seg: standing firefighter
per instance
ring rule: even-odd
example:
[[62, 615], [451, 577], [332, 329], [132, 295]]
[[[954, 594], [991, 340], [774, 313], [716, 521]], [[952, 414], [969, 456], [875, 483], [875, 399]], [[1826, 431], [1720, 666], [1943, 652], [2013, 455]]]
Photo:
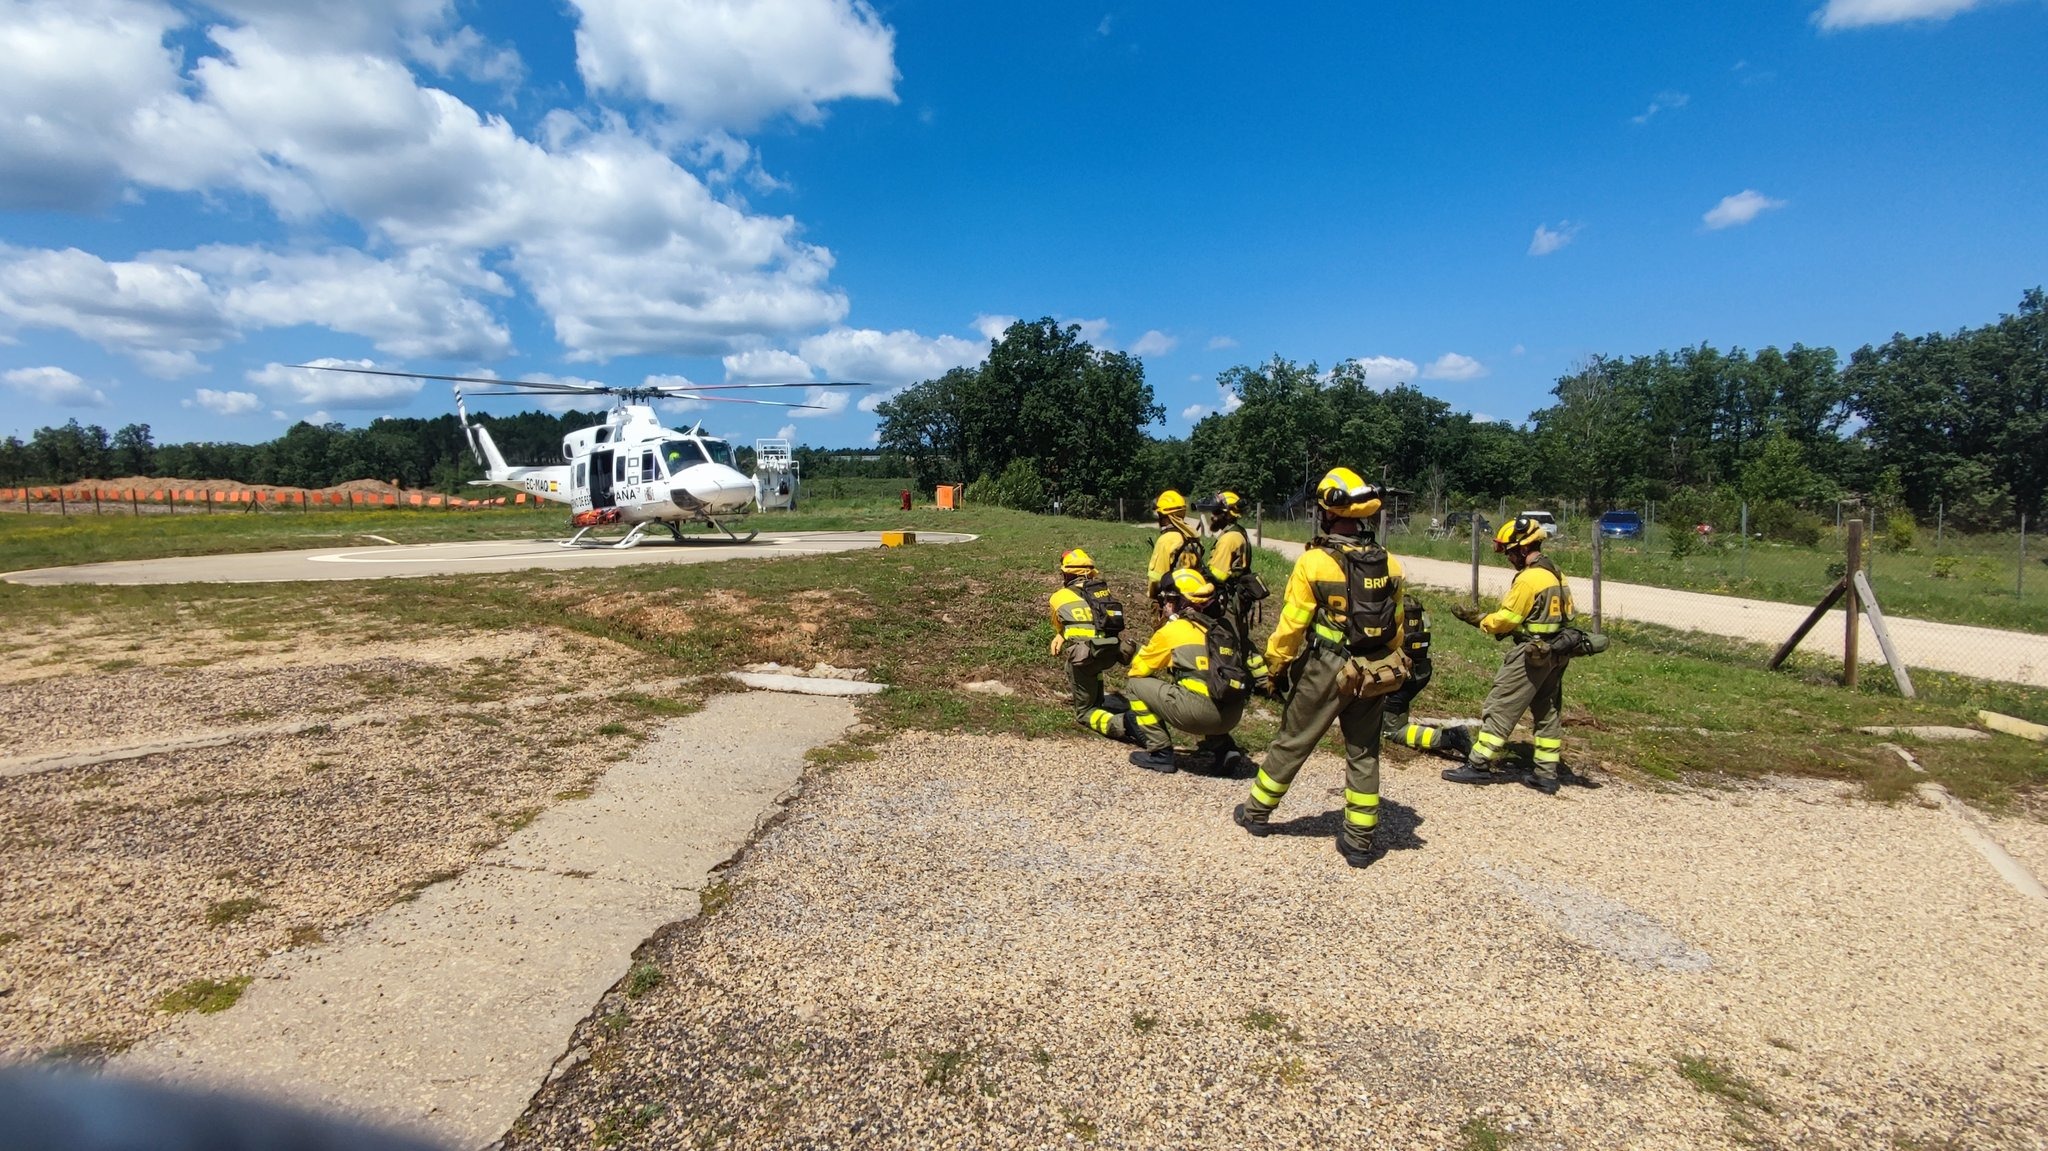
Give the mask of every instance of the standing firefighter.
[[1120, 695], [1104, 693], [1102, 674], [1122, 662], [1124, 611], [1098, 573], [1091, 556], [1078, 547], [1062, 554], [1059, 565], [1063, 585], [1051, 594], [1049, 606], [1054, 632], [1050, 653], [1063, 658], [1072, 682], [1071, 698], [1079, 724], [1112, 739], [1140, 745], [1128, 702]]
[[1202, 737], [1195, 750], [1210, 757], [1219, 771], [1234, 771], [1243, 759], [1229, 733], [1238, 725], [1252, 684], [1230, 631], [1205, 613], [1217, 591], [1198, 569], [1173, 569], [1161, 592], [1167, 618], [1132, 659], [1126, 679], [1133, 723], [1145, 750], [1131, 755], [1134, 765], [1161, 772], [1176, 771], [1171, 732], [1176, 728]]
[[[1520, 781], [1547, 794], [1555, 794], [1560, 786], [1562, 735], [1562, 678], [1571, 656], [1605, 650], [1604, 636], [1588, 636], [1572, 627], [1573, 605], [1570, 592], [1555, 564], [1540, 551], [1547, 529], [1537, 520], [1519, 515], [1496, 531], [1494, 547], [1518, 570], [1498, 609], [1482, 616], [1476, 606], [1460, 605], [1455, 614], [1488, 634], [1512, 642], [1482, 709], [1482, 725], [1465, 764], [1442, 772], [1447, 781], [1475, 784]], [[1519, 777], [1497, 766], [1515, 726], [1525, 711], [1530, 714], [1533, 737], [1533, 772]]]
[[1166, 585], [1170, 572], [1184, 568], [1200, 568], [1202, 559], [1202, 547], [1199, 536], [1184, 516], [1189, 506], [1184, 496], [1176, 490], [1168, 489], [1155, 499], [1155, 514], [1159, 528], [1148, 570], [1147, 595], [1157, 605], [1168, 590]]
[[1269, 596], [1268, 588], [1252, 569], [1252, 555], [1248, 536], [1241, 522], [1241, 499], [1235, 492], [1220, 492], [1207, 507], [1215, 534], [1206, 563], [1207, 574], [1218, 590], [1214, 617], [1232, 631], [1255, 683], [1271, 684], [1266, 662], [1253, 642], [1254, 615], [1260, 602]]
[[1279, 619], [1264, 654], [1286, 698], [1279, 731], [1245, 801], [1232, 815], [1253, 836], [1268, 834], [1270, 818], [1308, 756], [1334, 720], [1342, 727], [1347, 763], [1344, 818], [1337, 849], [1353, 868], [1372, 862], [1374, 832], [1378, 822], [1381, 725], [1385, 698], [1405, 680], [1408, 666], [1401, 635], [1403, 574], [1399, 563], [1378, 545], [1368, 523], [1382, 506], [1381, 492], [1349, 468], [1330, 470], [1317, 486], [1319, 534], [1293, 566]]

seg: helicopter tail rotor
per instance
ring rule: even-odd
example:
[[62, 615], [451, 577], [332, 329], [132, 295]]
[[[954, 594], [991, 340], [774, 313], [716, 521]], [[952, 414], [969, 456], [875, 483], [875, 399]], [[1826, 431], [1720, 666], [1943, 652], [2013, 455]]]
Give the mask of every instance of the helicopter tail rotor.
[[468, 420], [462, 393], [459, 387], [454, 390], [459, 421], [476, 462], [485, 469], [489, 480], [502, 480], [510, 476], [510, 469], [486, 428], [481, 425], [472, 425]]

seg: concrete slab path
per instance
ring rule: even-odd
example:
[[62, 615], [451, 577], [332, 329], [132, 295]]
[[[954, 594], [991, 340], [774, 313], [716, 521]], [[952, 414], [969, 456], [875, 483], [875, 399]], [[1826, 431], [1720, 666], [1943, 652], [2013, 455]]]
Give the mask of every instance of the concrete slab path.
[[424, 1134], [454, 1147], [483, 1147], [499, 1137], [521, 1113], [593, 1003], [628, 971], [632, 950], [662, 926], [694, 915], [712, 869], [742, 848], [764, 818], [794, 795], [808, 749], [838, 739], [856, 718], [851, 700], [756, 692], [715, 697], [703, 711], [665, 724], [633, 757], [608, 771], [589, 798], [549, 810], [459, 877], [426, 890], [328, 945], [272, 958], [233, 1010], [191, 1018], [109, 1064], [115, 1073], [208, 1087], [224, 1087]]

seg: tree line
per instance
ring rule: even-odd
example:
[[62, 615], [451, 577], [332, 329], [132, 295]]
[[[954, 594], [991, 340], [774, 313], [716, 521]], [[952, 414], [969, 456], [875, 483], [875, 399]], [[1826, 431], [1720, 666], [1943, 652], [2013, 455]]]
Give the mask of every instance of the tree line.
[[[1980, 327], [1865, 344], [1844, 361], [1828, 346], [1721, 350], [1707, 344], [1646, 355], [1592, 357], [1555, 382], [1548, 404], [1519, 424], [1480, 420], [1406, 384], [1375, 388], [1353, 360], [1328, 369], [1279, 357], [1226, 370], [1217, 381], [1232, 402], [1177, 438], [1146, 433], [1165, 416], [1135, 356], [1096, 348], [1051, 318], [1015, 323], [992, 343], [987, 360], [916, 384], [881, 404], [878, 449], [797, 449], [805, 476], [908, 477], [928, 492], [936, 483], [970, 482], [970, 498], [1031, 510], [1108, 515], [1120, 500], [1141, 508], [1164, 487], [1199, 493], [1228, 489], [1273, 508], [1297, 504], [1319, 474], [1338, 463], [1361, 468], [1425, 509], [1572, 499], [1592, 511], [1656, 501], [1682, 516], [1730, 522], [1734, 504], [1750, 503], [1761, 531], [1793, 539], [1814, 532], [1842, 500], [1925, 522], [1938, 513], [1962, 528], [2003, 529], [2020, 513], [2038, 521], [2048, 484], [2048, 302], [2038, 287], [2023, 294], [2017, 311]], [[60, 482], [126, 475], [320, 487], [366, 477], [449, 491], [479, 475], [454, 416], [376, 420], [364, 428], [298, 423], [269, 443], [155, 443], [146, 423], [107, 430], [75, 421], [0, 442], [0, 483]], [[601, 421], [602, 412], [479, 416], [512, 461], [553, 462], [564, 433]]]

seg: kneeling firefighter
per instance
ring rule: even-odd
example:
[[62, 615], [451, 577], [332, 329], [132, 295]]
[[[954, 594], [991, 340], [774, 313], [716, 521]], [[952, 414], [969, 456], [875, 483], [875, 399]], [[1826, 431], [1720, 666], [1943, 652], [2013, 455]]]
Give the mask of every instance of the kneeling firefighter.
[[1206, 613], [1217, 591], [1200, 570], [1185, 568], [1171, 571], [1162, 587], [1162, 605], [1168, 617], [1131, 660], [1126, 684], [1134, 726], [1146, 750], [1132, 755], [1134, 765], [1161, 772], [1176, 771], [1171, 730], [1178, 729], [1202, 737], [1194, 751], [1210, 758], [1218, 772], [1229, 773], [1250, 765], [1229, 734], [1241, 720], [1252, 680], [1229, 630]]
[[1374, 833], [1378, 823], [1381, 725], [1386, 697], [1408, 677], [1401, 635], [1403, 580], [1402, 566], [1378, 544], [1368, 525], [1383, 503], [1380, 490], [1347, 467], [1332, 469], [1316, 486], [1319, 532], [1292, 568], [1279, 619], [1265, 653], [1285, 699], [1279, 731], [1245, 801], [1232, 812], [1235, 821], [1253, 835], [1268, 834], [1270, 818], [1313, 748], [1334, 721], [1342, 728], [1347, 764], [1344, 818], [1337, 848], [1352, 867], [1365, 867], [1373, 860]]
[[1410, 660], [1409, 678], [1386, 698], [1382, 727], [1383, 735], [1413, 749], [1430, 752], [1462, 760], [1472, 747], [1472, 729], [1464, 725], [1429, 725], [1412, 723], [1409, 716], [1412, 703], [1429, 684], [1433, 676], [1431, 653], [1432, 638], [1428, 613], [1418, 597], [1404, 595], [1403, 648]]
[[1079, 724], [1112, 739], [1142, 746], [1127, 700], [1123, 696], [1104, 692], [1102, 674], [1122, 663], [1128, 641], [1124, 635], [1125, 616], [1123, 607], [1099, 575], [1091, 556], [1077, 547], [1063, 553], [1058, 564], [1063, 586], [1053, 592], [1048, 603], [1054, 632], [1050, 653], [1063, 658], [1072, 684], [1071, 698]]

